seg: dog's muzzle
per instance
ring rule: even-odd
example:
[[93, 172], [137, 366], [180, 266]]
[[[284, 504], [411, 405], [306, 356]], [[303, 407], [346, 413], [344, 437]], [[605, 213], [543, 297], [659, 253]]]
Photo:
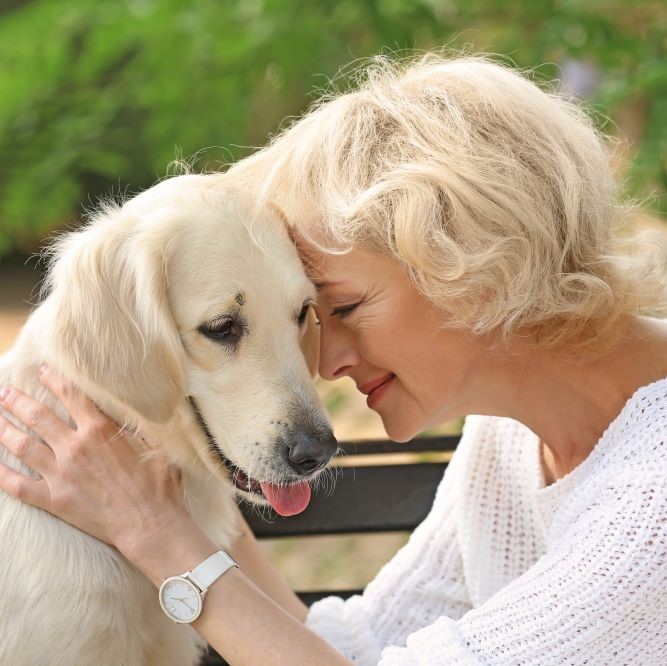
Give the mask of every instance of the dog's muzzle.
[[194, 398], [189, 396], [189, 401], [198, 422], [207, 439], [210, 450], [224, 465], [230, 474], [230, 478], [242, 498], [255, 502], [269, 503], [277, 513], [284, 516], [293, 515], [304, 510], [310, 501], [311, 493], [309, 483], [317, 472], [323, 468], [338, 451], [338, 443], [329, 427], [314, 427], [306, 425], [291, 427], [283, 423], [284, 429], [277, 441], [280, 453], [285, 464], [285, 471], [290, 470], [282, 484], [257, 480], [250, 477], [245, 470], [226, 457], [209, 428]]

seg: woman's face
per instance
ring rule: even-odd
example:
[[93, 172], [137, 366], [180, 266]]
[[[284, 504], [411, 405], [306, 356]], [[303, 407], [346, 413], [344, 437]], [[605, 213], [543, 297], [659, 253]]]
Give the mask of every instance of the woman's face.
[[368, 395], [367, 404], [381, 416], [387, 434], [394, 440], [406, 441], [425, 429], [465, 414], [467, 394], [484, 351], [481, 340], [464, 331], [441, 329], [443, 316], [416, 288], [399, 263], [389, 257], [358, 248], [344, 255], [323, 254], [302, 242], [298, 246], [308, 274], [318, 289], [317, 313], [321, 327], [320, 375], [329, 381], [349, 375], [361, 392]]

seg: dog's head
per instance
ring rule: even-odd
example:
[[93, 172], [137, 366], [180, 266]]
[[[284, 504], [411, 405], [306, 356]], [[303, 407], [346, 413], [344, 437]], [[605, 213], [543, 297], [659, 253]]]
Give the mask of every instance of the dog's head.
[[183, 447], [217, 473], [229, 474], [239, 493], [254, 502], [270, 502], [278, 512], [287, 515], [304, 509], [311, 495], [308, 484], [337, 450], [337, 444], [314, 389], [310, 373], [316, 365], [316, 331], [311, 305], [316, 296], [283, 225], [272, 212], [256, 215], [247, 196], [227, 184], [224, 176], [182, 176], [166, 180], [120, 206], [106, 205], [84, 230], [65, 236], [57, 246], [49, 279], [51, 293], [46, 303], [54, 329], [49, 332], [50, 357], [58, 359], [62, 370], [97, 395], [103, 392], [139, 423], [197, 423], [196, 434], [172, 457], [186, 465]]

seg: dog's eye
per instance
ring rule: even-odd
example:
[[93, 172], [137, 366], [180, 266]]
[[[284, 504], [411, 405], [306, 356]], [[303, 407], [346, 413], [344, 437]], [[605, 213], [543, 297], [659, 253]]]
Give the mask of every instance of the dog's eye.
[[217, 342], [232, 343], [236, 343], [243, 333], [243, 326], [237, 321], [230, 317], [223, 317], [204, 323], [199, 328], [200, 333], [212, 340]]

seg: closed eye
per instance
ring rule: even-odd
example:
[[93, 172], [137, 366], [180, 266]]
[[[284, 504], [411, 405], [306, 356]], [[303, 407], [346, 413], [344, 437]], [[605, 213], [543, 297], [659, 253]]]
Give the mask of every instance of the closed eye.
[[345, 306], [342, 306], [335, 308], [331, 311], [330, 316], [337, 316], [343, 318], [350, 313], [360, 305], [360, 302]]

